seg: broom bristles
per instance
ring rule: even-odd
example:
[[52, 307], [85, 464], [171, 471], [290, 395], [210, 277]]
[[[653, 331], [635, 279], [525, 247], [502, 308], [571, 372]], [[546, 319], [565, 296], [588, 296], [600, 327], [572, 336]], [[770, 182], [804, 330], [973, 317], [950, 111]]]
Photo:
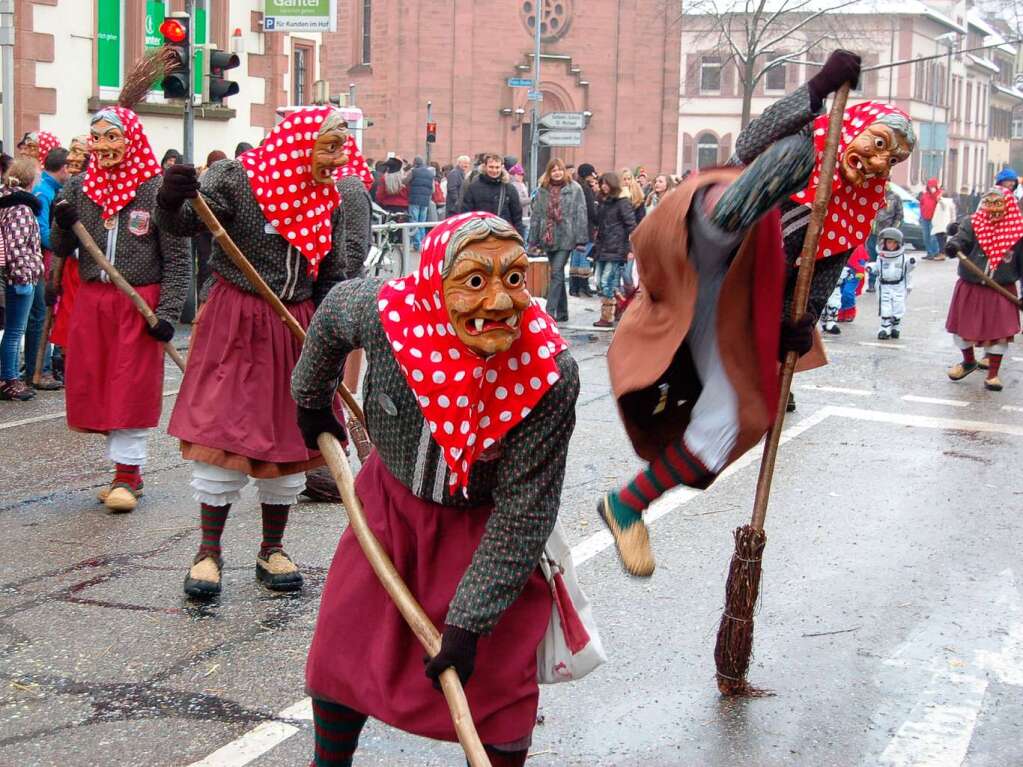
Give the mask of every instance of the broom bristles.
[[118, 99], [118, 106], [133, 110], [136, 105], [143, 100], [148, 92], [157, 81], [176, 71], [180, 68], [180, 62], [172, 49], [168, 46], [163, 46], [146, 54], [138, 60], [126, 78]]
[[751, 686], [746, 679], [752, 653], [754, 622], [754, 613], [758, 599], [762, 567], [762, 555], [766, 542], [766, 535], [763, 530], [758, 530], [749, 525], [736, 528], [734, 533], [735, 547], [726, 584], [725, 606], [719, 627], [715, 649], [715, 659], [717, 671], [717, 683], [721, 694], [729, 696], [758, 696], [770, 693]]

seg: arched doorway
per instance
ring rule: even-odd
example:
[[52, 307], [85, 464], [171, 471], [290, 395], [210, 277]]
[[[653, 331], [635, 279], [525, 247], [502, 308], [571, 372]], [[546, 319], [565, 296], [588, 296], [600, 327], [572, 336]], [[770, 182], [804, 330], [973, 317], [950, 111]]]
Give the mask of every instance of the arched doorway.
[[707, 132], [703, 132], [697, 138], [697, 169], [703, 169], [718, 166], [719, 143], [717, 138], [713, 133]]

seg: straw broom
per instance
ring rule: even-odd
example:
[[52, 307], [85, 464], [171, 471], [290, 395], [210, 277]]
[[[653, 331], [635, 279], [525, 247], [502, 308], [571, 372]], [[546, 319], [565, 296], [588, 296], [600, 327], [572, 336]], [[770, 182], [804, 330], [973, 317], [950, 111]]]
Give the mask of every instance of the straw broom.
[[[726, 583], [725, 606], [719, 627], [715, 649], [716, 676], [718, 688], [724, 696], [755, 696], [765, 693], [749, 684], [746, 678], [752, 652], [755, 608], [758, 601], [762, 567], [762, 556], [766, 543], [764, 525], [776, 458], [794, 371], [798, 357], [797, 352], [789, 352], [781, 369], [779, 397], [775, 421], [766, 439], [757, 485], [751, 523], [735, 529], [734, 536], [735, 546]], [[792, 320], [797, 320], [805, 313], [820, 232], [831, 194], [843, 117], [850, 86], [846, 83], [836, 92], [831, 110], [818, 185], [801, 253], [792, 309]]]

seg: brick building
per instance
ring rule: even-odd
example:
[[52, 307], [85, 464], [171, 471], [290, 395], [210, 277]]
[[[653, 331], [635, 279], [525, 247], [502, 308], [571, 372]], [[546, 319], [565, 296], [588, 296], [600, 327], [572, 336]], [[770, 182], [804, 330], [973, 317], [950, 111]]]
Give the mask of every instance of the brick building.
[[[379, 159], [392, 151], [406, 158], [425, 152], [426, 101], [431, 101], [438, 134], [432, 157], [444, 163], [459, 155], [490, 151], [527, 158], [531, 108], [525, 88], [508, 88], [508, 77], [532, 78], [534, 0], [395, 0], [385, 3], [368, 0], [339, 0], [338, 33], [325, 34], [324, 74], [336, 91], [355, 83], [358, 104], [374, 124], [363, 134], [366, 156]], [[643, 163], [649, 170], [674, 170], [677, 150], [680, 41], [677, 5], [659, 0], [619, 0], [599, 2], [560, 0], [544, 4], [541, 86], [543, 112], [566, 111], [591, 113], [581, 147], [552, 150], [570, 162], [588, 161], [603, 169]]]

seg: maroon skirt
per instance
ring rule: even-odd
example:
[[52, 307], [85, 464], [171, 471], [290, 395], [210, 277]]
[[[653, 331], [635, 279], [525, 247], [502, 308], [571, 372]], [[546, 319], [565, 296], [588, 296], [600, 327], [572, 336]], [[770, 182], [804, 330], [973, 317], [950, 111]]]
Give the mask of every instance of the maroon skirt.
[[[76, 293], [67, 347], [65, 388], [67, 423], [73, 430], [105, 433], [117, 429], [149, 428], [157, 426], [161, 415], [164, 368], [164, 346], [147, 333], [145, 320], [127, 296], [111, 283], [85, 282]], [[150, 307], [155, 309], [160, 297], [160, 284], [150, 284], [134, 288]]]
[[[167, 431], [181, 441], [183, 457], [244, 472], [253, 477], [272, 477], [301, 472], [323, 463], [318, 453], [307, 449], [297, 425], [297, 409], [290, 392], [290, 377], [301, 352], [301, 346], [263, 298], [244, 292], [223, 280], [217, 280], [199, 314], [194, 327], [186, 370]], [[311, 299], [288, 307], [302, 328], [307, 327], [315, 309]]]
[[[1013, 304], [990, 288], [980, 284], [975, 284], [959, 279], [955, 286], [946, 323], [946, 330], [979, 347], [1011, 340], [1021, 329], [1019, 311]], [[1017, 286], [1013, 283], [1002, 286], [1015, 295]]]
[[54, 320], [49, 342], [62, 347], [67, 347], [76, 295], [81, 284], [77, 258], [68, 257], [64, 259], [63, 265], [61, 293], [54, 311]]
[[[434, 739], [456, 741], [456, 736], [444, 698], [425, 675], [422, 648], [375, 575], [350, 528], [342, 536], [328, 574], [306, 670], [307, 689], [313, 697], [340, 703], [402, 730]], [[477, 548], [492, 508], [456, 509], [421, 500], [393, 476], [375, 451], [359, 473], [357, 487], [370, 527], [392, 559], [396, 569], [434, 624], [442, 628], [451, 599]], [[479, 639], [474, 673], [465, 689], [478, 733], [485, 744], [502, 745], [528, 738], [534, 727], [539, 695], [536, 677], [536, 653], [550, 618], [552, 604], [549, 588], [536, 568], [517, 600], [507, 609], [491, 634]]]

